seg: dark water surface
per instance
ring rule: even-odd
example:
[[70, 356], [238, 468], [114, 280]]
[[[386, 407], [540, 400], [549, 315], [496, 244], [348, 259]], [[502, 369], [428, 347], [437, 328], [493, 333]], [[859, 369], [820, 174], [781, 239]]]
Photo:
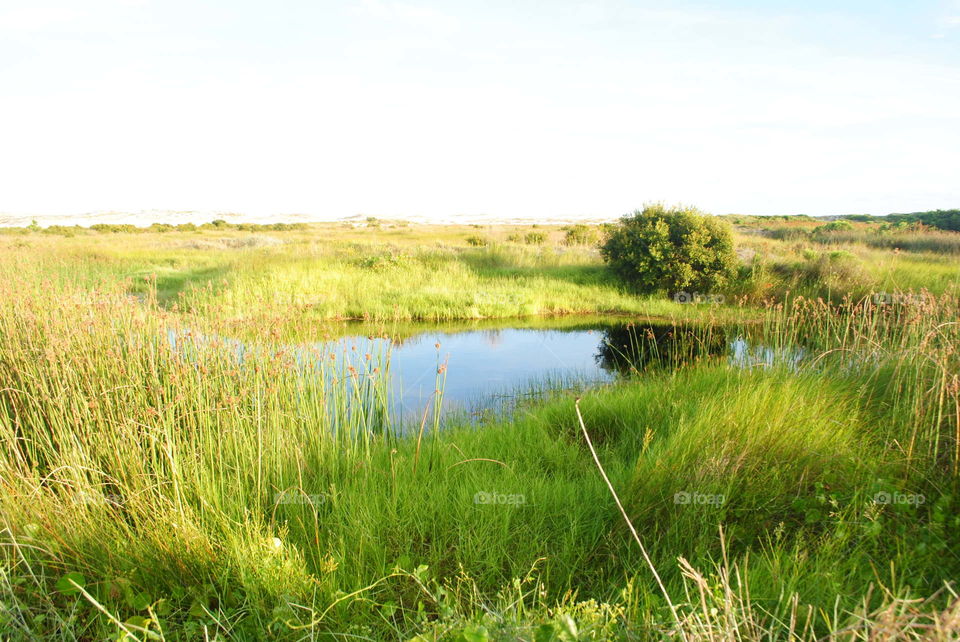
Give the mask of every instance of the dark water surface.
[[[550, 387], [580, 387], [611, 382], [616, 378], [616, 370], [598, 359], [599, 347], [604, 339], [603, 327], [583, 329], [540, 329], [504, 327], [499, 329], [465, 330], [456, 332], [427, 329], [402, 341], [390, 340], [390, 371], [394, 398], [405, 414], [423, 408], [431, 399], [437, 386], [438, 369], [444, 366], [441, 379], [445, 409], [476, 411], [530, 391]], [[352, 337], [344, 341], [363, 341], [363, 337]]]
[[[323, 328], [323, 340], [301, 338], [277, 347], [294, 354], [301, 365], [308, 368], [334, 355], [346, 355], [335, 372], [351, 364], [368, 373], [378, 364], [388, 371], [390, 415], [408, 422], [422, 417], [426, 408], [433, 409], [438, 389], [442, 391], [442, 413], [461, 412], [472, 414], [511, 408], [518, 400], [558, 388], [579, 389], [611, 383], [620, 377], [704, 362], [723, 363], [742, 368], [771, 366], [779, 362], [794, 367], [804, 355], [802, 348], [775, 349], [749, 339], [745, 329], [704, 325], [682, 325], [658, 320], [597, 317], [509, 319], [472, 322], [402, 324], [376, 327], [358, 322], [335, 324]], [[228, 341], [241, 361], [252, 348], [237, 339]]]
[[574, 319], [502, 320], [492, 323], [427, 324], [409, 325], [394, 333], [380, 329], [380, 338], [370, 339], [369, 329], [361, 324], [339, 328], [340, 338], [324, 342], [325, 349], [389, 352], [392, 396], [396, 409], [405, 417], [418, 416], [431, 403], [438, 385], [438, 369], [442, 369], [443, 409], [479, 412], [551, 388], [582, 388], [609, 383], [624, 375], [709, 360], [725, 362], [737, 367], [769, 366], [779, 361], [794, 363], [803, 355], [799, 350], [779, 351], [748, 341], [744, 332], [728, 328], [676, 325], [669, 322], [602, 317], [586, 317]]

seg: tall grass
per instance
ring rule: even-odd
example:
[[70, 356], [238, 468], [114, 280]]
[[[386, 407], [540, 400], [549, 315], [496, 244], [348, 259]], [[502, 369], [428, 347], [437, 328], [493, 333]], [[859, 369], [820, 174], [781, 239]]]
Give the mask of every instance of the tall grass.
[[[81, 296], [68, 288], [7, 278], [3, 283], [0, 358], [0, 440], [5, 454], [0, 469], [7, 490], [0, 499], [8, 542], [25, 537], [42, 543], [48, 560], [68, 558], [72, 569], [103, 582], [132, 573], [144, 587], [204, 586], [206, 569], [225, 562], [218, 571], [239, 576], [237, 587], [257, 599], [268, 593], [314, 584], [302, 568], [277, 558], [274, 572], [259, 566], [263, 554], [278, 554], [270, 549], [271, 536], [282, 533], [279, 522], [294, 522], [305, 532], [318, 526], [298, 499], [307, 487], [322, 494], [351, 461], [370, 456], [377, 444], [393, 439], [383, 379], [388, 370], [384, 355], [318, 354], [307, 360], [265, 348], [241, 353], [209, 328], [202, 335], [159, 308], [152, 297], [141, 303], [105, 289]], [[325, 563], [324, 551], [305, 548], [300, 561], [317, 569]], [[246, 584], [254, 575], [276, 573], [275, 582]], [[29, 561], [6, 558], [16, 566]]]
[[[906, 295], [893, 301], [849, 300], [841, 306], [797, 297], [770, 309], [753, 334], [771, 348], [804, 347], [801, 366], [741, 368], [708, 357], [661, 372], [637, 366], [633, 379], [583, 397], [583, 417], [602, 461], [678, 609], [674, 617], [649, 573], [584, 445], [571, 399], [560, 394], [489, 425], [435, 428], [436, 409], [425, 414], [424, 430], [400, 435], [386, 395], [390, 356], [345, 349], [309, 355], [277, 347], [275, 327], [246, 327], [245, 350], [229, 339], [238, 330], [212, 304], [191, 316], [162, 305], [150, 281], [139, 297], [129, 297], [127, 285], [105, 271], [94, 281], [53, 262], [0, 262], [0, 529], [0, 631], [15, 637], [173, 639], [345, 636], [436, 639], [632, 639], [667, 635], [690, 639], [874, 639], [878, 635], [958, 634], [953, 580], [960, 569], [951, 544], [959, 536], [957, 480], [960, 467], [957, 298], [947, 295]], [[712, 344], [709, 326], [691, 345]]]

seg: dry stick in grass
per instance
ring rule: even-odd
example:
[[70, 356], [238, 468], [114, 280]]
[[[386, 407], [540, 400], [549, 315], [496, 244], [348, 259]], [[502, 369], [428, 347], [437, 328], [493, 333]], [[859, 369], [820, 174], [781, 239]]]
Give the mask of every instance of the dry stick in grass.
[[[586, 428], [579, 406], [580, 398], [575, 399], [575, 410], [585, 439], [594, 461], [610, 492], [613, 497], [618, 508], [639, 547], [645, 561], [649, 567], [658, 585], [668, 604], [675, 622], [679, 627], [680, 621], [677, 611], [670, 597], [635, 528], [625, 510], [599, 459]], [[685, 641], [687, 637], [682, 628], [678, 628], [681, 635]]]

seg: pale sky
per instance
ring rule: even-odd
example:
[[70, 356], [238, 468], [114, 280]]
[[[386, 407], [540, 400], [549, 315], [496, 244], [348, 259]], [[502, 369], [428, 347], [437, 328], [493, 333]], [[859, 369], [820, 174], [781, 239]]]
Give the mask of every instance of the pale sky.
[[733, 0], [709, 2], [524, 0], [469, 2], [365, 0], [184, 1], [178, 0], [0, 0], [0, 212], [50, 214], [161, 209], [311, 214], [323, 219], [350, 215], [451, 217], [460, 214], [512, 217], [617, 216], [651, 201], [691, 204], [714, 213], [784, 214], [882, 213], [960, 207], [960, 0]]

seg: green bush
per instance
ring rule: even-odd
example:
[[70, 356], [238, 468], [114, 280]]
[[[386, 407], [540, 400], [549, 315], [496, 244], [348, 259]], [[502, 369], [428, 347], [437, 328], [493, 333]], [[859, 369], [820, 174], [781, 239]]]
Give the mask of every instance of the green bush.
[[682, 290], [709, 292], [725, 286], [733, 276], [737, 262], [729, 224], [716, 218], [704, 214], [693, 208], [667, 207], [655, 203], [622, 218], [601, 247], [602, 254], [612, 271], [636, 291], [647, 293], [661, 291], [676, 292]]
[[853, 225], [849, 221], [843, 220], [838, 220], [819, 226], [815, 228], [814, 233], [832, 232], [839, 231], [848, 231], [853, 229]]
[[78, 232], [82, 233], [86, 231], [78, 225], [75, 225], [71, 227], [58, 225], [51, 225], [41, 230], [44, 234], [58, 235], [66, 237], [74, 237]]
[[488, 239], [478, 236], [470, 236], [465, 239], [467, 244], [471, 246], [480, 247], [488, 245], [489, 243]]
[[615, 223], [606, 222], [599, 225], [599, 231], [601, 242], [605, 242], [609, 237], [612, 233], [616, 232], [617, 226]]
[[131, 224], [109, 224], [101, 223], [99, 224], [94, 224], [90, 226], [91, 230], [102, 233], [133, 233], [143, 231]]
[[576, 245], [590, 245], [597, 242], [597, 234], [595, 230], [584, 224], [577, 224], [565, 228], [565, 235], [564, 244], [569, 246]]
[[524, 237], [524, 242], [528, 245], [539, 245], [543, 244], [546, 240], [546, 234], [541, 232], [528, 232]]

